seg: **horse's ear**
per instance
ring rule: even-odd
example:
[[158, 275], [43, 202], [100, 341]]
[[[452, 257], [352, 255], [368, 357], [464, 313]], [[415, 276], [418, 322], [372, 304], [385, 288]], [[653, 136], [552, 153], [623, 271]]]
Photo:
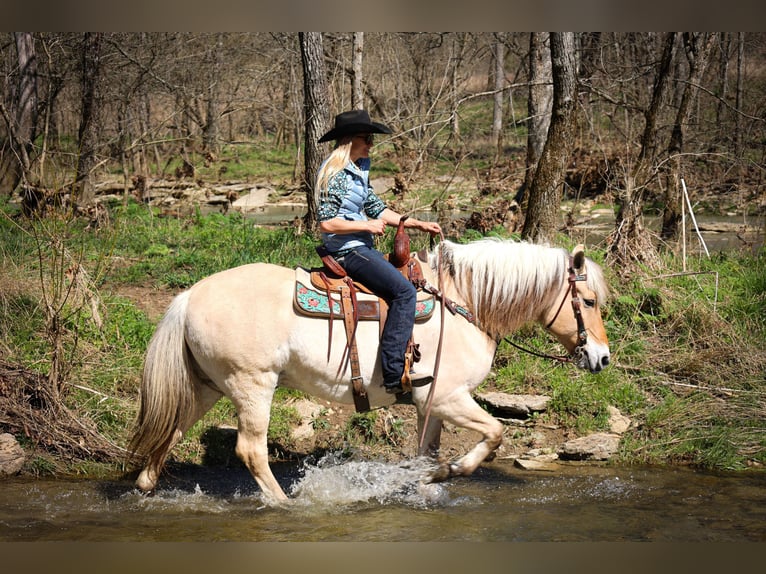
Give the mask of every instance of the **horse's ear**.
[[585, 248], [583, 244], [579, 244], [572, 250], [573, 262], [573, 267], [576, 273], [581, 274], [585, 271]]

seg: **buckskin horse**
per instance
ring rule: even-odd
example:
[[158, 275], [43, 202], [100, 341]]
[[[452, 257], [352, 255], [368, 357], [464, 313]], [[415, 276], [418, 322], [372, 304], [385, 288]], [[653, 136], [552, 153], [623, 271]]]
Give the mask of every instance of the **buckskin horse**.
[[[168, 453], [188, 429], [225, 394], [234, 404], [239, 419], [236, 451], [271, 504], [288, 499], [269, 468], [267, 434], [273, 395], [277, 386], [293, 388], [332, 402], [353, 403], [350, 374], [338, 368], [347, 351], [345, 330], [336, 327], [328, 342], [328, 321], [310, 317], [296, 309], [296, 278], [299, 270], [260, 262], [227, 269], [205, 278], [175, 298], [158, 325], [146, 353], [140, 392], [140, 408], [129, 450], [145, 464], [135, 483], [142, 491], [153, 491]], [[412, 335], [420, 348], [418, 371], [439, 373], [434, 382], [411, 390], [418, 418], [419, 456], [437, 456], [443, 421], [480, 433], [481, 438], [471, 450], [454, 461], [439, 462], [433, 481], [472, 473], [501, 444], [503, 425], [475, 402], [471, 395], [489, 372], [500, 340], [529, 322], [539, 322], [568, 351], [570, 362], [595, 374], [609, 364], [610, 350], [599, 307], [608, 293], [601, 267], [585, 256], [582, 245], [569, 252], [561, 248], [497, 239], [481, 239], [464, 245], [442, 240], [434, 249], [413, 254], [422, 264], [422, 277], [441, 300], [452, 302], [451, 306], [434, 305], [430, 319], [417, 321]], [[374, 408], [392, 405], [397, 399], [383, 390], [378, 357], [379, 325], [374, 321], [359, 321], [356, 327], [359, 363], [369, 404]]]

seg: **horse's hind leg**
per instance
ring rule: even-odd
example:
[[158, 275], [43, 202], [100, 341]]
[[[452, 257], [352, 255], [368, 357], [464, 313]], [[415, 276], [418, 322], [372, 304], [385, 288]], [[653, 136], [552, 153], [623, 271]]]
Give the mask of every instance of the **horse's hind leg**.
[[450, 475], [450, 470], [449, 465], [442, 461], [439, 457], [441, 434], [443, 426], [443, 421], [439, 418], [430, 416], [427, 424], [425, 424], [425, 416], [418, 414], [418, 422], [417, 426], [418, 434], [418, 455], [430, 457], [439, 463], [428, 477], [431, 482], [439, 482], [448, 479]]
[[437, 458], [439, 454], [442, 426], [443, 422], [441, 419], [430, 416], [424, 433], [423, 428], [426, 420], [424, 416], [418, 415], [417, 427], [418, 435], [418, 456], [429, 456], [433, 458]]
[[261, 489], [266, 499], [272, 502], [280, 502], [288, 499], [270, 469], [268, 461], [268, 448], [267, 437], [273, 393], [276, 387], [276, 375], [273, 375], [273, 382], [252, 384], [252, 380], [240, 381], [241, 385], [239, 392], [231, 397], [237, 410], [239, 420], [236, 453], [249, 470]]
[[205, 384], [199, 384], [195, 389], [195, 402], [194, 413], [183, 427], [175, 430], [172, 440], [164, 450], [151, 453], [144, 467], [136, 480], [136, 487], [145, 492], [151, 492], [155, 487], [166, 459], [172, 449], [182, 438], [186, 431], [195, 423], [223, 396], [221, 392]]

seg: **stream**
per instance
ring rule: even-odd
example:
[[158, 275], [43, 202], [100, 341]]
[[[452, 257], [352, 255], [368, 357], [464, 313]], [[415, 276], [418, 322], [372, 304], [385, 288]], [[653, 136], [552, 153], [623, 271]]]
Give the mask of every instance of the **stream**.
[[589, 542], [766, 542], [766, 473], [759, 471], [735, 473], [706, 473], [683, 468], [622, 467], [574, 464], [556, 472], [523, 471], [504, 459], [485, 464], [472, 475], [436, 484], [422, 484], [427, 466], [417, 460], [395, 464], [370, 461], [347, 461], [330, 455], [314, 463], [274, 465], [275, 473], [291, 500], [283, 508], [266, 505], [256, 484], [244, 467], [170, 466], [162, 476], [156, 492], [149, 496], [139, 493], [128, 478], [108, 480], [7, 479], [0, 489], [0, 541], [181, 542], [247, 541], [252, 542], [301, 541], [390, 542], [402, 541]]

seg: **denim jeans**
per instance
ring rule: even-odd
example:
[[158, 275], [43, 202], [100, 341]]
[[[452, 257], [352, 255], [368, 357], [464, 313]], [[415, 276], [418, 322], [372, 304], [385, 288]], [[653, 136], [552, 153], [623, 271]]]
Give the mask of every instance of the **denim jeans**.
[[414, 322], [416, 303], [416, 290], [413, 284], [407, 279], [375, 249], [364, 246], [360, 247], [340, 258], [338, 260], [351, 278], [362, 283], [387, 303], [389, 308], [380, 343], [380, 354], [384, 385], [388, 386], [399, 383], [404, 371], [404, 357], [408, 341], [412, 333]]

